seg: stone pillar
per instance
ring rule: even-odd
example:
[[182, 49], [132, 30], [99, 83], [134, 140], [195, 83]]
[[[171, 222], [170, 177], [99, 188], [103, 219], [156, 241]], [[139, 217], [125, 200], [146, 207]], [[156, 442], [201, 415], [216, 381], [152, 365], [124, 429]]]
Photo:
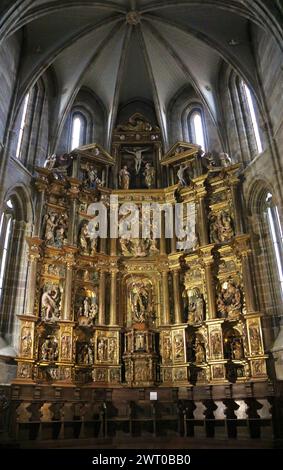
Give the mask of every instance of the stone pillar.
[[111, 276], [110, 297], [110, 326], [113, 326], [117, 325], [117, 271], [116, 269], [111, 271]]
[[36, 293], [37, 271], [38, 260], [40, 259], [40, 246], [42, 242], [39, 238], [33, 237], [27, 239], [29, 247], [29, 266], [27, 288], [27, 297], [25, 311], [26, 315], [34, 316], [35, 297]]
[[[35, 214], [35, 221], [33, 233], [33, 236], [36, 237], [40, 238], [41, 233], [40, 233], [42, 225], [43, 216], [43, 212], [45, 197], [46, 189], [48, 185], [48, 181], [47, 176], [48, 175], [44, 174], [36, 181], [35, 185], [37, 189], [37, 197]], [[48, 170], [45, 170], [45, 174], [46, 172]]]
[[98, 295], [99, 303], [99, 309], [98, 324], [101, 325], [105, 325], [105, 273], [104, 271], [100, 271], [99, 288], [99, 297]]
[[245, 297], [246, 309], [247, 313], [252, 313], [257, 312], [256, 304], [255, 295], [252, 278], [252, 271], [250, 265], [250, 258], [251, 250], [249, 247], [249, 235], [242, 235], [235, 238], [235, 243], [238, 254], [241, 258], [242, 264], [242, 268], [243, 284], [245, 293]]
[[182, 323], [181, 301], [180, 294], [179, 269], [173, 269], [172, 274], [173, 278], [173, 282], [174, 302], [174, 309], [175, 323], [177, 324]]
[[207, 297], [207, 319], [212, 319], [216, 318], [217, 314], [216, 303], [216, 298], [215, 285], [213, 273], [213, 265], [214, 259], [212, 253], [213, 246], [211, 245], [201, 250], [203, 254], [203, 260], [205, 271], [205, 278]]
[[242, 212], [240, 205], [239, 197], [238, 192], [238, 179], [233, 181], [232, 180], [231, 191], [234, 210], [234, 215], [235, 235], [238, 235], [243, 233], [243, 229]]
[[62, 316], [62, 320], [67, 321], [72, 321], [72, 299], [73, 277], [73, 269], [75, 262], [75, 254], [77, 250], [76, 248], [67, 246], [63, 249], [65, 250], [66, 270], [65, 280], [64, 293], [63, 309]]
[[169, 294], [168, 274], [168, 272], [166, 271], [162, 271], [162, 279], [163, 305], [163, 313], [162, 322], [165, 326], [166, 325], [170, 324], [170, 313]]

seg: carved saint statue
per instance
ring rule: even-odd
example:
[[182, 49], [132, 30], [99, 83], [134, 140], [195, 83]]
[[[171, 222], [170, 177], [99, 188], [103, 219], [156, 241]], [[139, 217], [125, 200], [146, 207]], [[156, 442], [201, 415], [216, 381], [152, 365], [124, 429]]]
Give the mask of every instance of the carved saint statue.
[[56, 361], [58, 358], [58, 342], [56, 338], [52, 336], [48, 336], [43, 342], [41, 346], [41, 360], [46, 361]]
[[205, 362], [206, 355], [205, 352], [205, 348], [201, 341], [197, 338], [196, 337], [195, 345], [194, 350], [195, 348], [195, 359], [196, 363], [201, 363]]
[[90, 237], [89, 227], [89, 223], [85, 221], [81, 227], [79, 235], [79, 245], [81, 253], [87, 255], [93, 255], [95, 254], [97, 250], [98, 238], [94, 236], [95, 237]]
[[175, 357], [176, 359], [180, 359], [184, 357], [184, 346], [183, 337], [180, 335], [175, 335], [174, 338], [174, 349]]
[[239, 360], [243, 358], [243, 350], [241, 342], [242, 341], [238, 338], [234, 338], [232, 342], [232, 358], [236, 360]]
[[226, 153], [220, 153], [219, 155], [220, 163], [222, 167], [227, 167], [232, 165], [232, 161], [228, 154]]
[[120, 170], [119, 175], [119, 185], [121, 189], [123, 189], [128, 190], [130, 185], [130, 173], [128, 170], [127, 165], [124, 165], [122, 169]]
[[170, 336], [165, 336], [163, 342], [163, 358], [165, 362], [173, 360], [172, 359], [172, 344]]
[[41, 315], [43, 320], [48, 321], [57, 320], [60, 316], [60, 310], [61, 294], [60, 290], [58, 286], [52, 286], [47, 289], [42, 295], [41, 302]]
[[154, 186], [155, 178], [155, 170], [153, 166], [149, 163], [146, 163], [145, 166], [144, 175], [145, 179], [145, 183], [148, 189], [150, 189]]
[[259, 331], [257, 323], [251, 323], [249, 327], [249, 330], [250, 342], [252, 354], [260, 354], [261, 352], [261, 340]]
[[98, 176], [98, 172], [94, 165], [88, 162], [86, 164], [82, 165], [82, 167], [85, 171], [84, 177], [83, 180], [83, 185], [87, 188], [95, 189], [99, 186], [103, 186], [103, 182], [101, 180]]
[[56, 154], [54, 154], [47, 156], [47, 157], [44, 163], [44, 167], [49, 170], [52, 170], [54, 168], [56, 161]]
[[131, 308], [134, 320], [138, 322], [144, 322], [148, 313], [149, 293], [145, 286], [143, 282], [133, 283], [131, 292], [130, 296]]
[[22, 330], [21, 339], [21, 352], [23, 356], [28, 356], [31, 352], [32, 342], [32, 338], [30, 329], [28, 327], [24, 327]]
[[107, 339], [105, 338], [100, 337], [98, 340], [97, 347], [97, 357], [99, 361], [106, 361], [107, 359]]
[[222, 318], [234, 319], [238, 317], [242, 310], [242, 296], [240, 287], [231, 278], [221, 284], [221, 289], [217, 297], [217, 304], [219, 315]]
[[117, 347], [116, 340], [115, 338], [110, 338], [109, 341], [108, 353], [108, 357], [109, 361], [113, 362], [114, 360]]
[[211, 349], [212, 357], [214, 358], [218, 358], [220, 355], [221, 357], [222, 347], [222, 343], [221, 336], [220, 332], [216, 330], [211, 332]]
[[45, 233], [44, 237], [45, 239], [46, 245], [54, 246], [60, 248], [66, 243], [67, 239], [66, 235], [67, 225], [67, 214], [59, 214], [54, 212], [50, 212], [45, 215]]
[[197, 324], [201, 323], [204, 319], [204, 309], [205, 305], [202, 293], [200, 291], [198, 288], [191, 288], [193, 289], [184, 290], [183, 295], [185, 298], [185, 303], [187, 303], [188, 314], [188, 318], [187, 320], [188, 324]]
[[140, 171], [142, 162], [143, 162], [142, 154], [147, 151], [150, 150], [150, 147], [142, 148], [136, 147], [132, 148], [134, 149], [124, 148], [124, 151], [132, 155], [134, 155], [135, 161], [135, 167], [136, 175], [138, 175]]
[[92, 365], [94, 361], [92, 347], [88, 344], [84, 344], [81, 349], [78, 355], [78, 362], [85, 365]]
[[188, 186], [187, 177], [186, 179], [185, 172], [186, 170], [189, 166], [189, 164], [187, 164], [181, 163], [179, 168], [177, 172], [178, 182], [180, 185], [181, 186]]
[[222, 211], [216, 214], [212, 214], [210, 217], [210, 235], [211, 243], [220, 243], [228, 241], [234, 236], [233, 222], [231, 217], [228, 211]]

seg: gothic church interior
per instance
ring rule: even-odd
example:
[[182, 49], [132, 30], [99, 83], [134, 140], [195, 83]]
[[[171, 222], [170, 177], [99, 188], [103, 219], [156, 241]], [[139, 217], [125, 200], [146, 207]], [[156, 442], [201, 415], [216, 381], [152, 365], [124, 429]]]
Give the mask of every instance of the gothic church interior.
[[[221, 446], [276, 445], [283, 440], [283, 238], [282, 234], [283, 96], [283, 9], [281, 0], [183, 1], [122, 0], [102, 1], [2, 0], [0, 7], [0, 66], [1, 86], [0, 109], [0, 440], [10, 445], [42, 447], [102, 445], [152, 447]], [[121, 236], [120, 228], [133, 229], [132, 236]], [[188, 232], [176, 230], [177, 217]], [[147, 232], [144, 236], [142, 221], [147, 217]], [[119, 232], [110, 231], [116, 219]], [[135, 219], [128, 219], [134, 205]], [[102, 219], [107, 231], [101, 233]], [[103, 206], [101, 220], [97, 208]]]

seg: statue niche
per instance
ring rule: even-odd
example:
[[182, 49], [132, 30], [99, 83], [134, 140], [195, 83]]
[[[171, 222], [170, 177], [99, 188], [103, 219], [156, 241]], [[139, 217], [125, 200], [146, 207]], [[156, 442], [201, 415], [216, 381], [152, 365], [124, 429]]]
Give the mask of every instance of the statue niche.
[[143, 323], [152, 321], [154, 316], [153, 293], [153, 288], [150, 280], [145, 278], [133, 278], [128, 285], [129, 311], [132, 323]]
[[153, 165], [154, 159], [154, 149], [152, 145], [136, 145], [132, 146], [127, 145], [121, 146], [120, 155], [119, 187], [122, 189], [132, 189], [136, 188], [151, 189], [155, 187], [155, 179], [156, 173]]
[[220, 284], [217, 296], [217, 302], [218, 316], [221, 318], [226, 318], [230, 320], [237, 319], [242, 312], [243, 304], [242, 296], [242, 292], [241, 288], [237, 282], [231, 278], [229, 278]]
[[211, 243], [221, 243], [230, 241], [234, 235], [234, 231], [233, 222], [230, 213], [226, 210], [222, 210], [221, 212], [215, 213], [210, 214], [209, 218], [210, 238]]
[[65, 244], [67, 243], [67, 231], [68, 225], [67, 220], [68, 218], [67, 213], [60, 213], [53, 211], [48, 211], [44, 218], [44, 238], [46, 246], [52, 246], [57, 248], [61, 248]]
[[86, 220], [83, 220], [80, 225], [78, 237], [78, 242], [80, 254], [90, 256], [96, 255], [98, 243], [98, 238], [93, 236], [90, 229], [90, 221]]
[[82, 288], [77, 291], [75, 304], [76, 308], [76, 318], [80, 326], [93, 326], [95, 322], [98, 312], [98, 297], [96, 288], [92, 289], [86, 289]]
[[196, 325], [200, 324], [204, 321], [205, 309], [205, 304], [203, 296], [199, 288], [184, 288], [183, 294], [185, 309], [187, 312], [187, 323], [191, 325]]
[[43, 292], [41, 298], [40, 315], [42, 320], [46, 322], [51, 322], [56, 321], [60, 318], [61, 302], [62, 294], [59, 285], [51, 284], [46, 284], [43, 288]]

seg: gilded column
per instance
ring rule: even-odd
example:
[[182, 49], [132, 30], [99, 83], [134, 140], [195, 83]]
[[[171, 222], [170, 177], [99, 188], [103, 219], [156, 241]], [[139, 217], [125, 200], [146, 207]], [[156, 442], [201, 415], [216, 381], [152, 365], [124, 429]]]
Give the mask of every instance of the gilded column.
[[77, 244], [76, 243], [76, 239], [77, 233], [76, 235], [77, 205], [77, 197], [80, 191], [79, 189], [80, 181], [75, 178], [69, 178], [70, 186], [71, 184], [68, 194], [71, 201], [70, 206], [69, 220], [68, 235], [68, 244], [72, 246]]
[[249, 235], [243, 235], [236, 237], [235, 242], [238, 253], [241, 258], [242, 264], [242, 270], [243, 282], [245, 293], [245, 297], [246, 309], [247, 313], [253, 313], [257, 311], [256, 304], [254, 289], [252, 279], [252, 272], [250, 266], [250, 258], [251, 250], [249, 246]]
[[213, 273], [213, 265], [214, 259], [212, 253], [213, 246], [211, 245], [200, 249], [203, 254], [203, 260], [205, 271], [205, 277], [207, 297], [207, 319], [212, 319], [216, 318], [217, 314], [216, 305], [216, 298], [215, 285]]
[[166, 325], [170, 324], [170, 313], [169, 294], [168, 275], [168, 271], [162, 271], [162, 281], [163, 301], [163, 324]]
[[117, 325], [117, 269], [112, 269], [111, 271], [111, 275], [110, 296], [110, 326], [114, 326]]
[[166, 254], [166, 246], [165, 229], [165, 216], [163, 210], [161, 213], [161, 230], [160, 247], [160, 254], [162, 255]]
[[105, 325], [105, 271], [100, 271], [99, 288], [99, 307], [98, 324], [101, 325]]
[[67, 246], [63, 249], [65, 250], [66, 270], [65, 282], [64, 291], [64, 298], [63, 305], [62, 320], [67, 321], [72, 321], [72, 299], [73, 277], [73, 268], [75, 264], [75, 254], [77, 250], [76, 248]]
[[38, 238], [33, 237], [27, 239], [29, 247], [29, 269], [28, 273], [27, 294], [27, 298], [25, 311], [26, 315], [34, 316], [35, 299], [36, 291], [37, 273], [38, 261], [40, 258], [40, 246], [43, 241]]
[[110, 255], [112, 256], [116, 256], [117, 252], [117, 239], [115, 238], [111, 238], [110, 241]]
[[177, 324], [182, 323], [181, 301], [180, 294], [179, 269], [173, 269], [172, 274], [173, 278], [173, 282], [174, 302], [174, 309], [175, 323]]
[[199, 229], [200, 245], [209, 245], [208, 229], [207, 218], [207, 213], [205, 205], [205, 201], [206, 191], [204, 187], [204, 183], [205, 181], [206, 175], [200, 177], [195, 180], [196, 188], [196, 192], [199, 210], [198, 211], [198, 219], [197, 224]]

